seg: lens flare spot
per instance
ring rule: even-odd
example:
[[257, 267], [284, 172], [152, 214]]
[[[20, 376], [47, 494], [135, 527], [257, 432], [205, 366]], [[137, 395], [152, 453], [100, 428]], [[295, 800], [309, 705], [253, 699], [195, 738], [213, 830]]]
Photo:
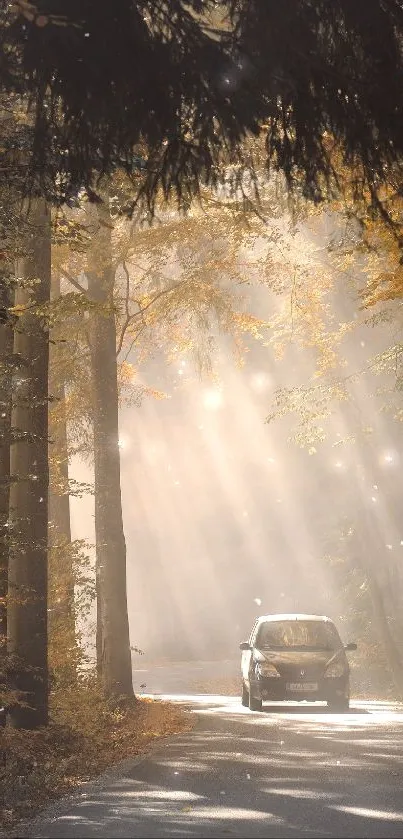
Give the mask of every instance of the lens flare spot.
[[221, 390], [212, 388], [205, 391], [203, 395], [203, 404], [206, 409], [212, 411], [217, 411], [222, 407], [223, 403], [223, 396]]
[[262, 372], [257, 372], [251, 376], [250, 383], [252, 389], [257, 393], [263, 393], [269, 388], [270, 384], [270, 379], [268, 375]]

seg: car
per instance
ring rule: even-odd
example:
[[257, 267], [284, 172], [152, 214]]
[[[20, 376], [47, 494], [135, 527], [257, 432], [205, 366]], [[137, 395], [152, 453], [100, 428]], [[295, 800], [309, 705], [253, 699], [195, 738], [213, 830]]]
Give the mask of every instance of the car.
[[241, 643], [242, 704], [253, 711], [261, 711], [263, 701], [326, 701], [329, 708], [337, 712], [348, 711], [350, 694], [350, 673], [346, 652], [358, 649], [355, 643], [344, 645], [334, 623], [329, 617], [309, 614], [271, 614], [258, 617], [255, 622], [248, 641]]

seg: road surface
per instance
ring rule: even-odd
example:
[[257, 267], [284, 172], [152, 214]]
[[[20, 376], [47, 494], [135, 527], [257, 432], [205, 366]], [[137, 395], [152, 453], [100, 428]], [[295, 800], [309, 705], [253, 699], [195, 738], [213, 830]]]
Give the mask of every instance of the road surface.
[[141, 762], [127, 762], [70, 797], [53, 805], [21, 836], [84, 839], [88, 837], [134, 839], [229, 837], [351, 837], [403, 838], [403, 706], [377, 702], [355, 702], [348, 714], [331, 714], [321, 705], [266, 705], [262, 714], [243, 709], [237, 697], [179, 694], [167, 697], [182, 703], [195, 717], [195, 728], [190, 732], [167, 740]]

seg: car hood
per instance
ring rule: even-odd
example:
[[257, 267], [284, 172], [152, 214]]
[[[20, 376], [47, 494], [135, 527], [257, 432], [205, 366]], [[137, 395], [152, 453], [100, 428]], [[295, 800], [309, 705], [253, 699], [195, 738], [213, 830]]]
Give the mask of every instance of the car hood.
[[346, 660], [344, 648], [340, 647], [337, 651], [321, 650], [303, 650], [288, 651], [284, 650], [259, 650], [255, 647], [254, 654], [255, 660], [266, 661], [276, 665], [297, 665], [303, 667], [309, 665], [322, 665], [326, 667], [333, 661], [340, 658]]

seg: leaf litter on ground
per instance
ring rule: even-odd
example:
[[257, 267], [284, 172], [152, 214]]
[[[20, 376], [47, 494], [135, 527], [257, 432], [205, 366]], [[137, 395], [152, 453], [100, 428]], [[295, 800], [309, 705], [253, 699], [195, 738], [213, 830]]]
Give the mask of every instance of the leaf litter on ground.
[[35, 731], [17, 730], [8, 726], [0, 729], [0, 836], [5, 836], [21, 822], [32, 819], [51, 801], [75, 790], [83, 783], [99, 776], [107, 769], [124, 760], [144, 755], [155, 740], [188, 730], [192, 727], [190, 715], [174, 704], [150, 698], [135, 698], [111, 704], [102, 695], [95, 685], [84, 685], [79, 689], [56, 692], [52, 697], [50, 726]]

